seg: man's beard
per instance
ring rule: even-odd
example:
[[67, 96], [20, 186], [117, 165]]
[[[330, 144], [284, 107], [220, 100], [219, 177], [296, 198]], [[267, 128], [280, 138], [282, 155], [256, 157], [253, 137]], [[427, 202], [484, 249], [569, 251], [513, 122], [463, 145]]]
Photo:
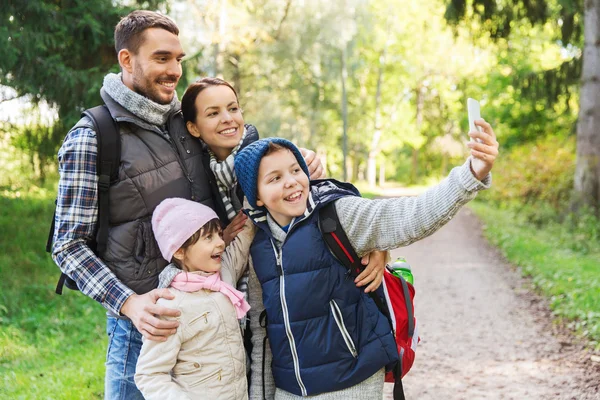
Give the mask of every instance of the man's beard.
[[[157, 88], [158, 82], [154, 85], [152, 81], [151, 81], [145, 77], [142, 68], [138, 65], [134, 66], [133, 83], [133, 87], [135, 92], [147, 98], [152, 101], [163, 105], [168, 104], [172, 101], [173, 97], [168, 100], [164, 100]], [[176, 82], [176, 81], [171, 78], [167, 78], [160, 78], [157, 80]]]

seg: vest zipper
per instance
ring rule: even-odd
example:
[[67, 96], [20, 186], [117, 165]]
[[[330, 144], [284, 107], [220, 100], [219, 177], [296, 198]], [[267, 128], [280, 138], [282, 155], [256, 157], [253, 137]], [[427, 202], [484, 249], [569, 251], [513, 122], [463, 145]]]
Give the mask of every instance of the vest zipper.
[[[192, 200], [195, 200], [195, 195], [193, 185], [193, 179], [191, 178], [183, 160], [182, 156], [178, 150], [175, 143], [175, 139], [168, 133], [170, 129], [170, 125], [171, 119], [174, 119], [175, 114], [182, 113], [179, 110], [178, 112], [169, 117], [169, 119], [167, 122], [167, 135], [162, 135], [169, 143], [173, 149], [175, 153], [178, 162], [181, 168], [183, 173], [187, 179], [189, 183], [190, 189], [190, 193], [192, 197]], [[185, 141], [185, 137], [180, 137], [180, 142], [183, 138]], [[182, 148], [184, 144], [182, 140]]]
[[335, 300], [330, 300], [330, 307], [335, 321], [339, 329], [343, 339], [348, 349], [354, 358], [357, 358], [358, 354], [354, 343], [345, 325], [341, 311]]
[[303, 383], [300, 373], [299, 359], [289, 319], [289, 313], [285, 296], [285, 276], [283, 272], [282, 257], [281, 250], [278, 249], [271, 238], [270, 240], [277, 262], [277, 267], [280, 274], [280, 298], [284, 319], [284, 324], [289, 343], [294, 365], [294, 369], [297, 381], [302, 393], [302, 396], [307, 396], [307, 391], [305, 386]]

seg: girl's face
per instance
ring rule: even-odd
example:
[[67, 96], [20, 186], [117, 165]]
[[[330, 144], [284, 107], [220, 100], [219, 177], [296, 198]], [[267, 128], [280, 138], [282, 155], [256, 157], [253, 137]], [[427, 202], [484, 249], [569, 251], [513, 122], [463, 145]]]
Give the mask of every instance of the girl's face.
[[184, 271], [192, 272], [196, 271], [211, 272], [218, 272], [221, 268], [222, 254], [225, 248], [225, 243], [222, 238], [222, 233], [220, 230], [217, 232], [209, 233], [202, 236], [192, 245], [184, 249], [182, 248], [178, 249], [174, 255], [180, 262]]
[[241, 110], [234, 92], [229, 87], [222, 85], [208, 87], [200, 92], [196, 99], [195, 104], [197, 115], [195, 123], [191, 121], [187, 123], [187, 128], [193, 136], [200, 138], [205, 142], [216, 156], [218, 160], [222, 161], [230, 155], [234, 147], [240, 142], [243, 132], [244, 126], [244, 122]]

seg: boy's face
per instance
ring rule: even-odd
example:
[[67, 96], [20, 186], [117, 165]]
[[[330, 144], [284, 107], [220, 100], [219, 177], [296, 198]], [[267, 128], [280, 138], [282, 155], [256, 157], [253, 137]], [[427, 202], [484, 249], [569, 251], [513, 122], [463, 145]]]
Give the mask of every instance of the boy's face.
[[225, 248], [225, 243], [221, 236], [221, 231], [207, 234], [202, 236], [192, 245], [184, 249], [180, 248], [175, 252], [174, 257], [178, 259], [182, 265], [182, 269], [189, 272], [199, 271], [210, 272], [218, 272], [221, 268], [222, 254]]
[[309, 179], [302, 169], [291, 151], [283, 148], [274, 152], [262, 158], [258, 171], [257, 190], [257, 206], [264, 206], [280, 226], [286, 226], [296, 217], [303, 215], [306, 209], [309, 190]]
[[244, 128], [244, 121], [241, 110], [234, 92], [228, 87], [224, 85], [219, 85], [206, 88], [198, 94], [195, 103], [197, 114], [195, 123], [188, 121], [188, 129], [191, 134], [202, 139], [210, 148], [219, 160], [224, 160], [231, 152], [236, 145], [240, 142]]

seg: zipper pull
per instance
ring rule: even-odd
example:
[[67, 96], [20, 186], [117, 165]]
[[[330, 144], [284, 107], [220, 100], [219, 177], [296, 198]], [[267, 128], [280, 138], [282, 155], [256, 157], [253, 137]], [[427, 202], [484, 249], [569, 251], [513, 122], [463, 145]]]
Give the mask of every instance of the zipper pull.
[[277, 263], [276, 261], [277, 267], [277, 268], [279, 275], [283, 275], [282, 264], [281, 259], [281, 255], [278, 251], [276, 258], [277, 258]]
[[208, 324], [208, 317], [207, 319], [209, 312], [205, 312], [205, 313], [201, 315], [201, 319], [203, 316], [205, 320], [205, 324]]

